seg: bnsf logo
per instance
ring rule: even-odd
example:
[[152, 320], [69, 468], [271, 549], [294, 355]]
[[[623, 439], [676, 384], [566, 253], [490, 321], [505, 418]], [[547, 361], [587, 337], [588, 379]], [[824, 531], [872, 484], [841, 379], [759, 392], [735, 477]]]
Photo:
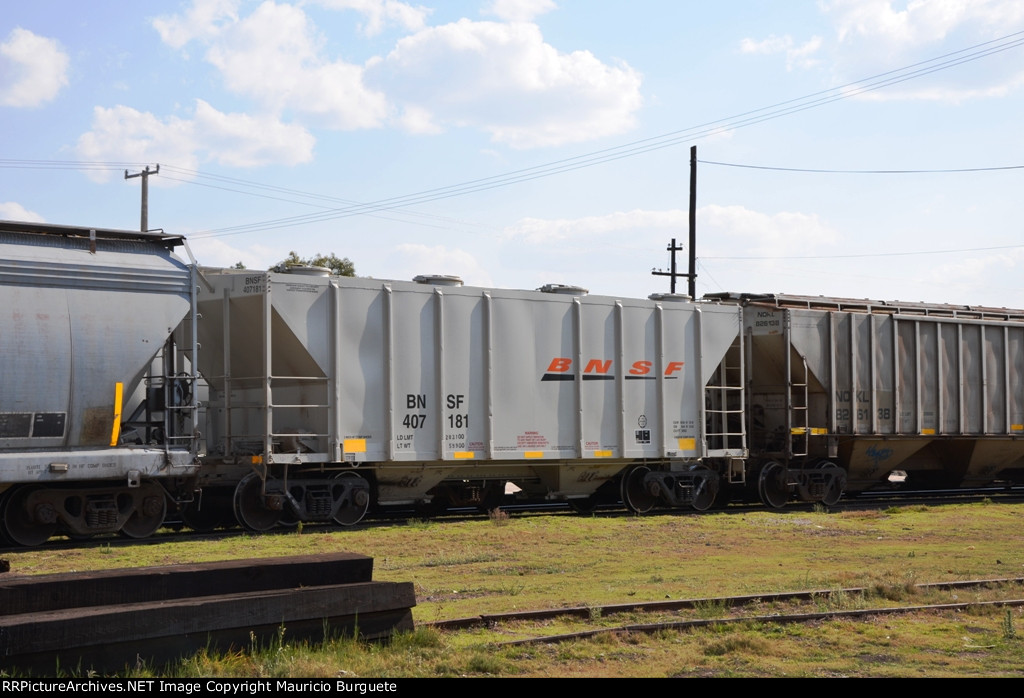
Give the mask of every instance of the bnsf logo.
[[[557, 357], [551, 361], [541, 380], [546, 381], [571, 381], [576, 379], [573, 371], [573, 359], [565, 357]], [[613, 380], [615, 375], [611, 373], [613, 361], [602, 359], [590, 359], [584, 366], [582, 380]], [[624, 378], [629, 379], [653, 379], [657, 376], [653, 372], [653, 362], [644, 360], [633, 362]], [[682, 370], [685, 362], [679, 361], [672, 361], [667, 364], [663, 373], [664, 378], [677, 378], [676, 374]]]

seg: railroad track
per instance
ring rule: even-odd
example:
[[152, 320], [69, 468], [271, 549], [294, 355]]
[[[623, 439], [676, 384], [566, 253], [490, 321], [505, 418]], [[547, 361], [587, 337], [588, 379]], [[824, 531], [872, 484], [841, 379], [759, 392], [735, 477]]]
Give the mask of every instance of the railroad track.
[[[970, 503], [989, 500], [1001, 503], [1024, 502], [1024, 487], [1014, 488], [990, 488], [975, 490], [884, 492], [863, 493], [856, 497], [845, 497], [838, 503], [826, 509], [831, 512], [879, 509], [895, 506], [933, 505]], [[220, 528], [213, 531], [194, 531], [173, 520], [169, 520], [165, 526], [149, 538], [136, 539], [109, 534], [86, 539], [56, 536], [43, 545], [50, 550], [74, 549], [95, 545], [114, 546], [118, 547], [178, 541], [216, 539], [230, 536], [253, 535], [240, 527]], [[689, 511], [674, 509], [656, 509], [649, 514], [700, 515], [707, 513], [730, 513], [743, 514], [756, 511], [773, 511], [778, 513], [811, 511], [822, 505], [794, 502], [781, 509], [772, 509], [759, 503], [735, 504], [710, 512]], [[523, 502], [505, 501], [498, 507], [508, 514], [516, 516], [547, 515], [561, 515], [585, 516], [589, 514], [577, 514], [564, 502]], [[376, 513], [357, 525], [361, 528], [387, 527], [425, 518], [413, 509], [398, 508]], [[452, 522], [478, 520], [489, 515], [473, 508], [456, 508], [429, 518]], [[598, 505], [590, 515], [607, 516], [635, 516], [618, 504]], [[337, 528], [332, 523], [316, 524], [305, 523], [304, 530], [319, 530], [323, 528]], [[23, 547], [0, 545], [0, 554], [27, 550]], [[270, 532], [287, 532], [288, 528], [278, 527]]]
[[[955, 601], [947, 603], [836, 609], [808, 612], [742, 613], [648, 623], [639, 623], [587, 629], [574, 632], [540, 636], [497, 643], [506, 646], [555, 643], [613, 633], [635, 633], [652, 634], [656, 632], [755, 622], [766, 623], [800, 623], [839, 618], [860, 618], [872, 616], [944, 611], [989, 607], [1024, 607], [1024, 578], [1017, 577], [918, 584], [914, 588], [919, 592], [950, 592], [997, 588], [1014, 594], [1018, 597], [983, 601]], [[874, 589], [865, 586], [844, 589], [814, 590], [662, 601], [641, 602], [600, 606], [585, 606], [494, 614], [421, 624], [441, 630], [461, 630], [479, 628], [497, 628], [508, 623], [540, 622], [563, 617], [570, 617], [588, 620], [629, 613], [663, 614], [667, 613], [720, 611], [785, 604], [798, 610], [801, 605], [827, 603], [873, 593]]]

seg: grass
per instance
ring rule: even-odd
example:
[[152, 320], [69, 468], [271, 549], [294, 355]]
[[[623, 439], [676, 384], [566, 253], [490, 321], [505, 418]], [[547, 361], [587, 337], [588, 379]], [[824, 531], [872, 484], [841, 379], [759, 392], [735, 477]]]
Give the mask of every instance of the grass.
[[[417, 592], [416, 623], [508, 611], [748, 594], [805, 589], [828, 591], [863, 586], [866, 593], [821, 595], [810, 610], [842, 610], [860, 607], [950, 601], [952, 597], [920, 592], [914, 585], [921, 582], [1024, 576], [1024, 505], [985, 503], [858, 512], [728, 510], [705, 515], [593, 516], [544, 515], [468, 521], [440, 521], [335, 529], [308, 525], [302, 530], [255, 536], [227, 532], [222, 538], [131, 544], [108, 538], [69, 551], [46, 548], [4, 553], [16, 575], [214, 560], [350, 551], [374, 556], [377, 581], [413, 581]], [[1024, 638], [1015, 630], [1022, 618], [1020, 608], [821, 622], [811, 626], [749, 625], [635, 636], [611, 635], [552, 646], [506, 647], [496, 644], [511, 639], [660, 620], [651, 616], [625, 618], [594, 613], [587, 619], [564, 619], [445, 634], [423, 627], [386, 645], [366, 645], [347, 638], [313, 646], [285, 644], [217, 657], [202, 654], [160, 675], [215, 676], [1024, 676]], [[762, 602], [737, 611], [708, 601], [691, 616], [715, 619], [741, 612], [762, 615], [787, 611]], [[1020, 588], [959, 593], [960, 601], [1020, 594]]]

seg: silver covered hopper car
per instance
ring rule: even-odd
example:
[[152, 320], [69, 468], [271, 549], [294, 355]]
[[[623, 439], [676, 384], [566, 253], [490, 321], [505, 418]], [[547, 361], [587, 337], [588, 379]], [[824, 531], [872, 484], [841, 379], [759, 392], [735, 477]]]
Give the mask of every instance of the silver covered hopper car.
[[335, 277], [311, 267], [285, 273], [203, 269], [200, 297], [200, 367], [211, 388], [202, 483], [206, 493], [224, 492], [241, 524], [258, 531], [294, 519], [356, 523], [372, 505], [490, 505], [511, 481], [531, 496], [568, 502], [585, 509], [605, 495], [641, 513], [658, 505], [708, 507], [730, 479], [742, 481], [746, 450], [743, 413], [742, 310], [731, 305], [697, 304], [676, 297], [636, 300], [592, 296], [568, 286], [525, 291], [465, 287], [451, 277], [422, 277], [418, 283]]
[[194, 379], [187, 356], [196, 348], [176, 342], [175, 329], [194, 314], [194, 269], [171, 252], [184, 241], [176, 236], [29, 223], [0, 222], [0, 529], [13, 544], [36, 545], [58, 531], [78, 537], [117, 531], [134, 538], [148, 535], [162, 525], [172, 491], [192, 492], [189, 483], [197, 472]]

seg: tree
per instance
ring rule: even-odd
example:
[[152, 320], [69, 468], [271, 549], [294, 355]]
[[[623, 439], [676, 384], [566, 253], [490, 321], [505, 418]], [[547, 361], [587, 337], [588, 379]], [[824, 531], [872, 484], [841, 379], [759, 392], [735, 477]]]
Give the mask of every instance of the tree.
[[354, 264], [347, 257], [341, 258], [332, 253], [326, 255], [318, 253], [310, 258], [300, 258], [295, 251], [291, 251], [287, 257], [271, 269], [282, 269], [293, 266], [314, 266], [328, 268], [333, 275], [355, 277]]

